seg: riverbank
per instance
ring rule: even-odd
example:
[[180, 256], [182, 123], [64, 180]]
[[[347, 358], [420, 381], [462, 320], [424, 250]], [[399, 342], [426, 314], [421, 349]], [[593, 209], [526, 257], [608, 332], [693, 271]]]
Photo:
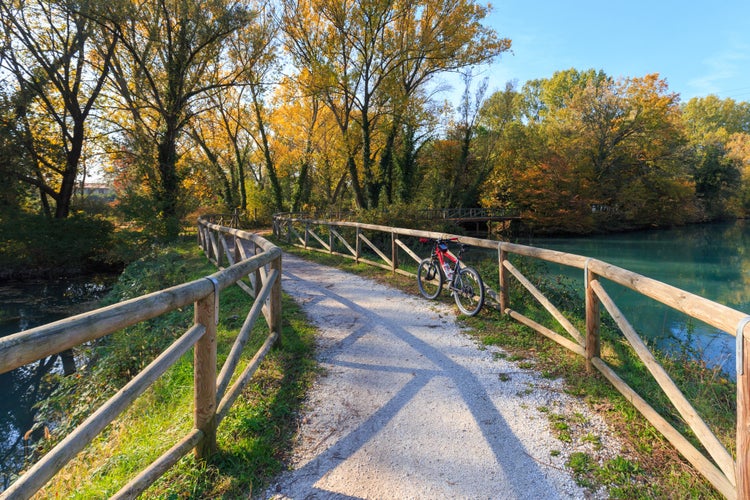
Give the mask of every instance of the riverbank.
[[[220, 427], [217, 438], [220, 452], [208, 464], [196, 463], [192, 454], [185, 457], [144, 494], [143, 498], [186, 497], [245, 497], [252, 488], [266, 482], [283, 468], [281, 458], [290, 447], [296, 423], [295, 417], [315, 369], [312, 357], [313, 332], [293, 302], [285, 298], [282, 343], [272, 351]], [[41, 492], [41, 496], [57, 498], [104, 498], [112, 496], [139, 470], [161, 455], [192, 427], [193, 359], [190, 351], [105, 432], [105, 438], [96, 440], [67, 465]], [[39, 421], [50, 425], [51, 437], [39, 443], [38, 454], [49, 449], [103, 401], [121, 387], [130, 377], [153, 359], [163, 346], [182, 333], [193, 322], [193, 307], [186, 308], [117, 333], [96, 344], [85, 354], [92, 361], [77, 377], [61, 378], [59, 390], [40, 407]], [[211, 274], [216, 270], [195, 245], [195, 238], [188, 238], [128, 266], [106, 301], [118, 302]], [[217, 352], [220, 360], [226, 357], [248, 310], [248, 297], [239, 287], [231, 287], [221, 293], [221, 320], [218, 330]], [[261, 319], [257, 330], [251, 335], [246, 352], [253, 353], [266, 336], [267, 330]], [[246, 356], [240, 363], [239, 372], [250, 361]]]
[[[110, 289], [117, 276], [97, 275], [53, 280], [0, 281], [0, 337], [6, 336], [96, 308], [104, 294]], [[57, 355], [28, 366], [22, 367], [0, 375], [0, 489], [7, 485], [10, 477], [23, 466], [24, 460], [33, 449], [36, 441], [43, 438], [45, 425], [35, 422], [36, 406], [40, 400], [48, 397], [53, 388], [50, 382], [50, 374], [63, 370]], [[73, 357], [69, 357], [65, 360], [70, 363]]]

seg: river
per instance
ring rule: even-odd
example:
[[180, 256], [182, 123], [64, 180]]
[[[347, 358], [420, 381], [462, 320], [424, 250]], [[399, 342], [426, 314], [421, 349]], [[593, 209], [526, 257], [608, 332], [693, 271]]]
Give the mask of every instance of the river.
[[[98, 301], [110, 288], [116, 276], [102, 275], [71, 279], [61, 279], [50, 281], [0, 282], [0, 337], [8, 335], [44, 324], [97, 307]], [[45, 374], [51, 371], [62, 371], [59, 358], [31, 364], [0, 375], [0, 492], [7, 487], [11, 474], [22, 466], [26, 455], [33, 447], [32, 443], [44, 433], [43, 426], [28, 434], [29, 439], [25, 441], [24, 436], [34, 425], [34, 404], [47, 395], [49, 390], [42, 381]]]
[[[596, 258], [693, 293], [741, 311], [750, 313], [750, 221], [741, 220], [733, 222], [696, 225], [664, 230], [655, 230], [583, 237], [549, 238], [534, 238], [518, 242]], [[667, 350], [681, 349], [685, 342], [711, 366], [719, 366], [732, 377], [734, 367], [734, 337], [617, 285], [608, 282], [606, 287], [617, 304], [639, 333], [652, 344]], [[565, 274], [575, 280], [576, 290], [583, 290], [583, 278], [580, 270], [549, 265], [552, 272]]]

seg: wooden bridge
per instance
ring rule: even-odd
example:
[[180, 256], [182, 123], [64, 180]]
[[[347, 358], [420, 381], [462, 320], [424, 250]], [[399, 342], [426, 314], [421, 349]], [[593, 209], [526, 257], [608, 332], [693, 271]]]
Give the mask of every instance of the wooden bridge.
[[[465, 244], [497, 252], [495, 289], [486, 290], [500, 311], [531, 328], [584, 359], [589, 370], [600, 372], [725, 498], [750, 500], [750, 358], [750, 318], [744, 313], [596, 259], [510, 243], [431, 232], [348, 222], [334, 222], [297, 218], [288, 216], [274, 218], [274, 234], [307, 249], [340, 255], [396, 273], [413, 276], [414, 264], [427, 256], [419, 238], [456, 237]], [[281, 249], [254, 234], [200, 220], [198, 241], [209, 259], [222, 269], [208, 277], [0, 339], [0, 373], [82, 344], [137, 323], [194, 303], [196, 321], [179, 339], [4, 492], [0, 498], [29, 498], [57, 473], [189, 349], [194, 345], [195, 428], [114, 495], [118, 498], [135, 498], [191, 449], [202, 459], [216, 452], [216, 430], [281, 330]], [[735, 454], [726, 449], [654, 357], [605, 289], [615, 283], [737, 337], [737, 402]], [[700, 449], [665, 419], [634, 389], [618, 376], [615, 368], [600, 351], [600, 310], [602, 306], [610, 314], [629, 343], [701, 445]], [[585, 329], [579, 330], [509, 259], [512, 254], [578, 268], [584, 273], [585, 318], [578, 318]], [[218, 366], [215, 340], [219, 292], [236, 282], [253, 297], [248, 316], [223, 367]], [[526, 289], [551, 315], [556, 331], [544, 326], [513, 309], [508, 291], [511, 278]], [[252, 361], [230, 385], [248, 333], [261, 313], [267, 318], [269, 336]]]
[[[467, 229], [469, 225], [473, 225], [473, 233], [482, 234], [492, 235], [493, 225], [502, 225], [501, 231], [506, 228], [513, 221], [521, 220], [520, 211], [515, 209], [489, 208], [476, 207], [472, 208], [460, 207], [458, 208], [436, 208], [420, 210], [416, 215], [419, 220], [428, 221], [448, 221]], [[338, 211], [319, 214], [313, 214], [305, 212], [292, 213], [292, 212], [277, 214], [277, 216], [299, 219], [324, 219], [332, 221], [344, 221], [356, 219], [356, 212], [346, 211]], [[238, 221], [237, 212], [233, 215], [216, 216], [211, 222], [219, 224], [228, 224], [230, 220], [234, 221], [230, 227], [237, 227], [234, 222]]]
[[520, 211], [510, 209], [488, 208], [442, 208], [440, 209], [426, 209], [421, 212], [424, 219], [435, 220], [448, 220], [458, 222], [492, 222], [516, 220], [520, 220]]
[[455, 208], [426, 209], [420, 212], [423, 219], [433, 221], [440, 220], [452, 222], [470, 231], [473, 224], [473, 234], [480, 234], [485, 233], [490, 237], [493, 231], [493, 226], [501, 225], [499, 233], [508, 228], [510, 223], [521, 219], [519, 210], [492, 208], [462, 208]]

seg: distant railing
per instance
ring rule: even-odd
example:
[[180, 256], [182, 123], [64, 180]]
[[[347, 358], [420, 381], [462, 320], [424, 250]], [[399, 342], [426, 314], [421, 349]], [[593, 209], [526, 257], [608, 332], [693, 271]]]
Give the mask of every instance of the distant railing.
[[[224, 227], [200, 219], [198, 223], [199, 243], [210, 260], [220, 267], [226, 262], [228, 267], [207, 277], [8, 336], [0, 339], [0, 374], [194, 303], [194, 324], [159, 356], [1, 494], [0, 498], [29, 498], [42, 487], [184, 354], [194, 345], [194, 428], [170, 449], [119, 491], [113, 498], [135, 498], [193, 448], [198, 459], [206, 459], [216, 451], [216, 429], [281, 332], [281, 250], [255, 234]], [[255, 297], [244, 324], [237, 336], [230, 354], [217, 376], [216, 330], [219, 316], [219, 292], [235, 283]], [[270, 330], [265, 342], [231, 387], [229, 383], [238, 365], [242, 351], [261, 312], [265, 317]]]
[[[592, 258], [555, 251], [497, 241], [377, 225], [304, 219], [286, 215], [274, 216], [274, 235], [303, 248], [342, 256], [408, 276], [415, 276], [402, 268], [400, 261], [404, 257], [418, 263], [422, 258], [409, 245], [414, 246], [418, 238], [456, 237], [464, 244], [496, 251], [499, 290], [486, 289], [486, 294], [501, 311], [584, 358], [590, 370], [598, 369], [674, 447], [726, 498], [750, 500], [750, 359], [747, 354], [750, 349], [750, 317], [746, 314], [666, 284]], [[735, 336], [737, 340], [737, 393], [736, 462], [654, 357], [604, 288], [602, 277]], [[600, 355], [600, 310], [602, 306], [608, 311], [633, 349], [711, 457], [707, 457], [667, 421], [615, 372]], [[573, 267], [583, 271], [585, 278], [585, 332], [580, 332], [537, 287], [508, 260], [511, 253]], [[511, 276], [524, 286], [551, 315], [565, 333], [561, 335], [512, 309], [508, 291]]]
[[489, 208], [483, 208], [455, 208], [427, 209], [420, 211], [422, 218], [433, 220], [443, 219], [448, 220], [508, 220], [520, 218], [520, 211], [511, 209]]
[[235, 208], [231, 214], [213, 214], [205, 215], [201, 218], [205, 222], [236, 229], [240, 228], [240, 210]]

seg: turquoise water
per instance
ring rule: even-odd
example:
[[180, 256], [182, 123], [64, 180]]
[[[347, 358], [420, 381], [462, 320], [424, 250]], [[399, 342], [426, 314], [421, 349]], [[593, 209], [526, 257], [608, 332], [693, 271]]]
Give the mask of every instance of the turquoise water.
[[[111, 286], [115, 277], [106, 275], [73, 279], [62, 279], [50, 281], [0, 282], [0, 337], [8, 335], [73, 315], [97, 307], [98, 301]], [[7, 488], [14, 473], [21, 468], [32, 450], [35, 442], [43, 433], [43, 426], [35, 426], [35, 404], [47, 396], [50, 389], [43, 381], [45, 375], [51, 371], [61, 371], [60, 359], [46, 359], [0, 375], [0, 492]], [[28, 439], [23, 439], [28, 432]]]
[[[634, 232], [621, 234], [568, 238], [533, 238], [520, 243], [572, 253], [596, 258], [677, 287], [750, 314], [750, 237], [750, 221], [738, 221], [729, 223], [704, 224], [672, 229]], [[623, 312], [640, 334], [651, 343], [667, 349], [679, 349], [686, 341], [710, 366], [721, 366], [728, 374], [734, 371], [734, 337], [612, 283], [607, 283], [605, 287]], [[551, 272], [562, 273], [575, 280], [576, 289], [582, 290], [582, 271], [566, 269], [550, 265]]]

